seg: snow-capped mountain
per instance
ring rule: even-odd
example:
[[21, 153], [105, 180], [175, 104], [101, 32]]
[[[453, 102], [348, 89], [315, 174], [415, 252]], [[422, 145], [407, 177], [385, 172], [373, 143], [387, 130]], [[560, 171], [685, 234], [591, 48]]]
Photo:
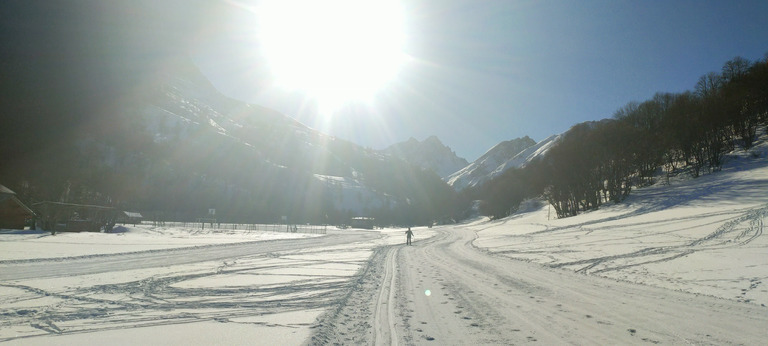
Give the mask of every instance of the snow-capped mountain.
[[446, 180], [454, 189], [459, 190], [479, 185], [499, 175], [508, 169], [515, 167], [521, 167], [531, 160], [544, 154], [558, 139], [561, 135], [554, 135], [537, 143], [532, 139], [527, 136], [522, 138], [502, 142], [490, 149], [482, 156], [462, 169], [450, 175]]
[[[283, 215], [291, 222], [344, 223], [352, 216], [371, 216], [390, 224], [425, 224], [441, 216], [450, 207], [439, 205], [443, 201], [450, 201], [453, 192], [439, 177], [429, 174], [401, 159], [324, 134], [274, 110], [226, 97], [216, 90], [188, 56], [157, 54], [156, 58], [101, 65], [100, 75], [126, 78], [94, 78], [94, 85], [86, 84], [88, 92], [72, 92], [71, 98], [49, 97], [36, 113], [27, 109], [32, 103], [21, 96], [11, 105], [29, 117], [18, 117], [14, 128], [24, 129], [27, 122], [36, 123], [35, 131], [48, 134], [36, 147], [28, 148], [28, 155], [15, 155], [12, 164], [0, 166], [5, 185], [28, 194], [27, 199], [114, 206], [151, 213], [167, 220], [195, 220], [215, 208], [217, 218], [231, 222], [280, 222]], [[28, 85], [37, 85], [34, 78], [20, 74], [17, 79]], [[62, 108], [71, 104], [82, 104], [87, 111]], [[56, 97], [68, 88], [62, 87], [50, 92]], [[105, 90], [102, 98], [94, 98], [94, 90]], [[88, 70], [75, 61], [73, 66]], [[46, 165], [60, 168], [53, 172]], [[18, 66], [27, 67], [22, 60]]]
[[408, 162], [426, 169], [430, 169], [444, 179], [469, 164], [467, 160], [458, 156], [452, 151], [450, 147], [446, 146], [435, 136], [431, 136], [421, 142], [412, 137], [407, 141], [395, 144], [385, 149], [383, 153], [403, 159]]
[[[366, 149], [352, 143], [332, 137], [310, 128], [277, 111], [227, 98], [221, 94], [201, 75], [191, 61], [187, 67], [164, 74], [156, 94], [143, 110], [145, 125], [156, 143], [198, 148], [187, 154], [184, 161], [202, 160], [193, 152], [220, 151], [212, 148], [227, 147], [228, 154], [250, 161], [251, 165], [256, 165], [250, 173], [253, 179], [271, 181], [269, 197], [276, 193], [289, 200], [287, 209], [295, 210], [318, 209], [308, 212], [314, 216], [335, 213], [371, 216], [377, 210], [392, 208], [410, 197], [399, 196], [393, 190], [401, 191], [416, 190], [393, 185], [388, 179], [390, 172], [404, 172], [406, 163], [400, 157]], [[423, 143], [421, 152], [448, 153], [455, 157], [452, 151], [434, 138]], [[241, 163], [212, 159], [214, 167], [227, 167]], [[200, 172], [207, 176], [217, 177], [216, 172]], [[419, 155], [417, 151], [406, 151], [411, 155]]]

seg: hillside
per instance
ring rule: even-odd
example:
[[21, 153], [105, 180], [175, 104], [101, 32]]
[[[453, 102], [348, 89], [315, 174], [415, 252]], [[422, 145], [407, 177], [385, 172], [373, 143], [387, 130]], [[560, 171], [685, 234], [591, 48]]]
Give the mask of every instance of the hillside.
[[694, 180], [686, 172], [672, 177], [668, 183], [660, 177], [654, 185], [637, 189], [622, 203], [602, 206], [599, 210], [559, 220], [546, 203], [530, 203], [520, 212], [496, 221], [480, 221], [471, 226], [479, 235], [476, 245], [498, 255], [578, 272], [698, 294], [710, 295], [726, 299], [764, 306], [768, 305], [768, 264], [764, 255], [768, 246], [764, 225], [768, 209], [768, 144], [764, 134], [757, 145], [748, 151], [739, 149], [728, 154], [722, 171], [708, 174]]

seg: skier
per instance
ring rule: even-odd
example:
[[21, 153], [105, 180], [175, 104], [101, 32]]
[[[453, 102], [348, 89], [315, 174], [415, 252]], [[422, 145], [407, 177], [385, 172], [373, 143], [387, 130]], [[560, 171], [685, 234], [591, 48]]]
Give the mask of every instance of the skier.
[[405, 232], [407, 239], [406, 245], [412, 245], [412, 243], [411, 239], [413, 236], [413, 232], [412, 232], [410, 227], [407, 228], [409, 229]]

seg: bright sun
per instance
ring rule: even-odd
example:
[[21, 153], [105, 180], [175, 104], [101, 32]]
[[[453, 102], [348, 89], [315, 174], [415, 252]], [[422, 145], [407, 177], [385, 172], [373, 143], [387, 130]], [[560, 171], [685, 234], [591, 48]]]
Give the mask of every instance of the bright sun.
[[353, 100], [366, 100], [395, 76], [403, 59], [402, 46], [404, 41], [402, 11], [396, 0], [265, 0], [257, 10], [259, 21], [259, 34], [265, 56], [278, 84], [286, 88], [304, 90], [317, 100], [321, 113], [331, 113]]

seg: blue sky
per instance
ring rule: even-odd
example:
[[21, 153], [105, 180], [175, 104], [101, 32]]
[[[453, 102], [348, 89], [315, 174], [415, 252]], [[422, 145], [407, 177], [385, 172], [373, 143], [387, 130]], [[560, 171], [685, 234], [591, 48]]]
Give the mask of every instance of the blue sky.
[[434, 134], [463, 158], [472, 161], [499, 142], [527, 135], [537, 141], [562, 132], [580, 122], [607, 118], [627, 102], [648, 100], [657, 92], [677, 92], [692, 89], [699, 77], [711, 71], [718, 71], [727, 60], [739, 56], [752, 60], [762, 59], [768, 51], [768, 1], [488, 1], [465, 0], [417, 1], [403, 0], [406, 22], [406, 53], [414, 59], [402, 67], [395, 80], [380, 91], [373, 103], [352, 105], [335, 115], [330, 123], [318, 116], [311, 98], [298, 92], [287, 92], [270, 86], [269, 72], [262, 69], [258, 45], [245, 29], [253, 15], [236, 7], [226, 11], [228, 26], [200, 46], [196, 60], [217, 88], [229, 96], [276, 109], [314, 128], [364, 146], [379, 149], [412, 137], [422, 140]]

